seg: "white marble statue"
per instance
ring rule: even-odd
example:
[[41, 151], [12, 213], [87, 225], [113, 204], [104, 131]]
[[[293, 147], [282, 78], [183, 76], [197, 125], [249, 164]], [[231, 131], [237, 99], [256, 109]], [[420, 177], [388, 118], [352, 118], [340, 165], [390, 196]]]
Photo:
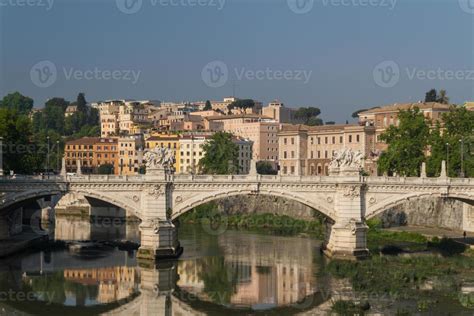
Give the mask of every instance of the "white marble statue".
[[147, 170], [158, 169], [167, 169], [172, 168], [175, 162], [174, 153], [171, 149], [158, 147], [153, 148], [155, 149], [147, 150], [144, 155], [144, 158], [146, 165]]
[[354, 151], [350, 148], [346, 148], [341, 150], [335, 151], [335, 152], [329, 166], [331, 168], [342, 168], [359, 169], [363, 167], [363, 163], [364, 155], [359, 151]]

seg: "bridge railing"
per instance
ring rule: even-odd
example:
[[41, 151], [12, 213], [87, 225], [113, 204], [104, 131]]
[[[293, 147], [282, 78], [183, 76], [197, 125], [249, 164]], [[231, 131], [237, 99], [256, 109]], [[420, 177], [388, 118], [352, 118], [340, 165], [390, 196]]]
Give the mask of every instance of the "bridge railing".
[[364, 183], [373, 184], [401, 184], [436, 185], [474, 185], [474, 178], [452, 178], [430, 177], [383, 177], [364, 177], [363, 180]]

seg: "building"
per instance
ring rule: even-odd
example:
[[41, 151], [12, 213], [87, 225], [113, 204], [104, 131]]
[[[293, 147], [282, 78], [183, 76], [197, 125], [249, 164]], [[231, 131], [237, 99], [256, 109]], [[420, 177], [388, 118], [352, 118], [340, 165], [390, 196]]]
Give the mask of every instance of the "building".
[[[192, 174], [197, 174], [201, 173], [199, 166], [199, 162], [205, 156], [204, 146], [208, 140], [212, 137], [212, 133], [203, 133], [194, 135], [188, 134], [179, 139], [179, 161], [177, 173]], [[237, 145], [239, 150], [238, 155], [238, 160], [239, 170], [235, 173], [240, 174], [248, 174], [250, 170], [250, 165], [252, 157], [252, 142], [240, 137], [234, 137], [233, 142]]]
[[119, 174], [119, 168], [118, 161], [119, 163], [118, 157], [119, 159], [118, 150], [118, 138], [101, 138], [93, 144], [93, 167], [98, 171], [100, 167], [105, 165], [109, 165], [113, 167], [113, 172], [115, 175]]
[[278, 133], [280, 124], [274, 120], [260, 115], [252, 114], [242, 114], [240, 115], [231, 115], [207, 117], [209, 128], [216, 131], [225, 131], [237, 136], [250, 140], [253, 144], [253, 159], [257, 161], [268, 161], [276, 164], [278, 160]]
[[64, 154], [66, 169], [67, 172], [76, 172], [77, 168], [77, 161], [80, 160], [82, 168], [82, 172], [87, 174], [92, 173], [95, 171], [96, 166], [94, 166], [94, 144], [99, 142], [100, 138], [96, 137], [86, 137], [79, 139], [70, 141], [65, 144], [65, 150]]
[[373, 108], [369, 110], [358, 113], [359, 119], [359, 125], [375, 126], [376, 132], [376, 150], [381, 151], [386, 150], [387, 146], [385, 143], [380, 140], [380, 135], [387, 130], [386, 129], [392, 125], [399, 125], [398, 114], [400, 110], [409, 110], [418, 107], [425, 117], [432, 122], [432, 126], [434, 126], [436, 122], [441, 120], [443, 114], [450, 111], [451, 107], [450, 105], [433, 102], [420, 102], [418, 103], [412, 103], [396, 104]]
[[150, 113], [158, 109], [155, 103], [150, 103], [150, 101], [117, 100], [116, 100], [110, 100], [97, 103], [95, 106], [99, 109], [101, 126], [101, 136], [104, 137], [132, 134], [137, 130], [140, 130], [152, 127], [153, 120], [150, 117]]
[[70, 141], [65, 144], [65, 150], [66, 172], [77, 172], [77, 161], [81, 161], [81, 169], [83, 174], [97, 173], [99, 172], [99, 168], [104, 165], [111, 165], [115, 174], [118, 174], [118, 156], [117, 145], [118, 143], [116, 138], [85, 137], [77, 140]]
[[118, 139], [118, 174], [123, 175], [131, 175], [140, 173], [140, 168], [143, 164], [143, 151], [144, 145], [141, 137], [129, 136], [127, 137], [123, 137]]
[[472, 111], [474, 111], [474, 101], [472, 102], [467, 102], [463, 105], [465, 106], [467, 110]]
[[296, 175], [300, 176], [313, 175], [329, 175], [329, 165], [336, 150], [347, 148], [364, 153], [366, 158], [365, 163], [364, 170], [371, 174], [376, 174], [377, 171], [375, 161], [375, 127], [371, 126], [349, 125], [336, 125], [316, 126], [294, 125], [283, 125], [278, 135], [279, 143], [279, 161], [280, 173], [283, 175]]
[[179, 150], [178, 152], [180, 135], [176, 134], [162, 133], [155, 133], [145, 139], [145, 149], [153, 149], [156, 147], [172, 149], [174, 153], [175, 157], [175, 163], [174, 167], [177, 172], [179, 168]]
[[274, 101], [270, 103], [269, 102], [268, 106], [262, 109], [262, 115], [270, 118], [280, 123], [288, 123], [299, 124], [303, 123], [303, 120], [295, 118], [296, 111], [298, 110], [290, 108], [284, 106], [284, 104], [278, 101]]
[[64, 116], [67, 117], [71, 116], [77, 112], [77, 105], [70, 105], [66, 107]]

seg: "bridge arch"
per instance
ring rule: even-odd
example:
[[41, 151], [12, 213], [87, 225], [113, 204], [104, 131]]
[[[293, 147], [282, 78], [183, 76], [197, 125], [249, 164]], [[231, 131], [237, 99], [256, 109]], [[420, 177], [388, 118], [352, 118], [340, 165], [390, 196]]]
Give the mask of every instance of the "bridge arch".
[[[315, 193], [312, 194], [311, 198], [306, 197], [299, 194], [274, 190], [260, 190], [257, 192], [247, 189], [232, 189], [232, 190], [220, 192], [211, 192], [201, 193], [185, 200], [181, 200], [178, 194], [174, 193], [173, 198], [172, 216], [171, 219], [174, 220], [183, 215], [197, 206], [221, 199], [234, 196], [259, 195], [273, 196], [295, 201], [307, 206], [315, 210], [329, 219], [334, 222], [336, 221], [335, 211], [332, 205], [326, 200], [320, 197]], [[333, 198], [327, 198], [332, 202]]]
[[3, 196], [0, 196], [0, 211], [4, 211], [12, 207], [29, 201], [36, 200], [49, 196], [62, 195], [64, 191], [57, 189], [49, 189], [45, 190], [32, 190], [19, 193], [13, 193], [7, 194]]
[[128, 201], [124, 198], [117, 195], [116, 192], [111, 192], [111, 194], [106, 194], [102, 192], [98, 191], [76, 189], [70, 192], [71, 193], [80, 194], [86, 198], [88, 197], [102, 201], [124, 209], [127, 213], [135, 216], [139, 218], [139, 219], [143, 219], [141, 212], [136, 207], [132, 206], [132, 201]]
[[467, 203], [474, 204], [474, 196], [468, 194], [460, 193], [440, 194], [442, 193], [411, 193], [409, 194], [405, 194], [397, 195], [393, 197], [386, 199], [367, 208], [365, 214], [365, 219], [370, 219], [375, 217], [386, 211], [391, 208], [395, 207], [409, 200], [416, 199], [426, 198], [430, 197], [437, 198], [444, 198], [458, 200]]

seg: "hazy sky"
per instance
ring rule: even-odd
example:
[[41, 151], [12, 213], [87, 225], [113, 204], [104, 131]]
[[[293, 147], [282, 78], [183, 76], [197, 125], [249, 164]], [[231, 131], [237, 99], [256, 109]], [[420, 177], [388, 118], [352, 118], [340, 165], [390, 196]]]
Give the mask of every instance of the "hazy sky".
[[154, 99], [170, 101], [219, 100], [236, 92], [236, 97], [253, 98], [266, 103], [277, 98], [289, 106], [319, 106], [324, 119], [344, 122], [357, 109], [392, 103], [421, 100], [430, 88], [446, 88], [452, 101], [458, 103], [474, 99], [474, 0], [217, 0], [0, 0], [0, 65], [1, 69], [0, 96], [16, 90], [33, 98], [37, 107], [42, 107], [47, 98], [57, 96], [73, 100], [79, 92], [85, 92], [88, 102], [114, 98], [139, 99]]

